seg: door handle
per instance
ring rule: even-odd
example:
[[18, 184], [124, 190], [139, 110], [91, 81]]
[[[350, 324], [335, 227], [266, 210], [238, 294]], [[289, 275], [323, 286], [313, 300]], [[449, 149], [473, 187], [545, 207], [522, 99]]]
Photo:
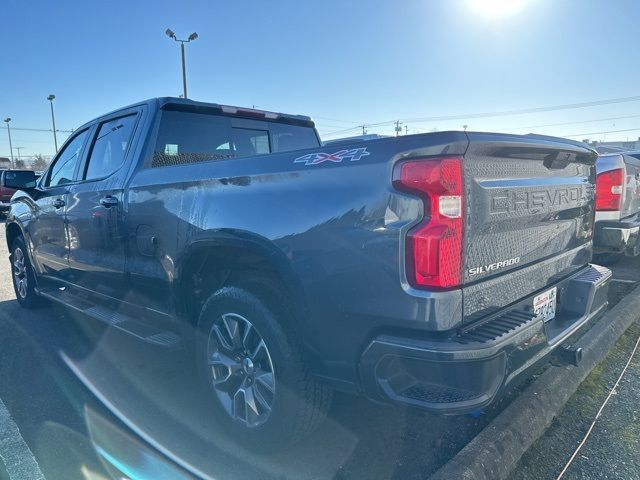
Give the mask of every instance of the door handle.
[[53, 204], [54, 208], [59, 209], [65, 206], [66, 204], [64, 200], [60, 198], [59, 198], [55, 200], [54, 200]]
[[112, 196], [106, 196], [100, 199], [100, 204], [106, 208], [110, 208], [118, 205], [118, 199]]

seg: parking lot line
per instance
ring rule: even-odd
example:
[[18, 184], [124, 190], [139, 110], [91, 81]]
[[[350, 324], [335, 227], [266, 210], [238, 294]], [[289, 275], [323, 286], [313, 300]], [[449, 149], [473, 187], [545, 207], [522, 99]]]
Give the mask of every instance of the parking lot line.
[[45, 480], [45, 479], [33, 454], [23, 438], [16, 424], [13, 420], [9, 411], [0, 398], [0, 456], [10, 480]]

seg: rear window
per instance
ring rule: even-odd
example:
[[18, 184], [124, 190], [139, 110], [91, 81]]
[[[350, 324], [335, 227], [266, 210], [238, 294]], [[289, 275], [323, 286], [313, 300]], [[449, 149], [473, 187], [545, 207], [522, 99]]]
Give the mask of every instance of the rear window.
[[163, 111], [152, 164], [155, 167], [259, 155], [318, 147], [319, 143], [313, 128], [262, 121], [255, 121], [215, 115], [175, 111]]

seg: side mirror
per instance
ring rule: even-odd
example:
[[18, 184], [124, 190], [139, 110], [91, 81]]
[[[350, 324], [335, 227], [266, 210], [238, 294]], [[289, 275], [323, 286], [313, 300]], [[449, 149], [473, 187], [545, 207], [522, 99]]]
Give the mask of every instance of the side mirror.
[[37, 178], [35, 172], [31, 171], [13, 171], [9, 170], [4, 172], [4, 186], [8, 188], [19, 190], [26, 190], [35, 188], [37, 182]]

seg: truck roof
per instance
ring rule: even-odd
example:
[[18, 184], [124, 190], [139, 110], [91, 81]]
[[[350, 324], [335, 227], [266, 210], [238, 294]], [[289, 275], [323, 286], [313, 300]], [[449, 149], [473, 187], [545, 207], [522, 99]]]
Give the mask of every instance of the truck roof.
[[[192, 111], [196, 113], [215, 113], [240, 117], [257, 119], [261, 119], [299, 125], [314, 128], [315, 124], [309, 116], [283, 113], [236, 106], [225, 105], [216, 103], [202, 102], [189, 99], [174, 97], [156, 97], [131, 104], [101, 115], [98, 119], [110, 115], [119, 111], [143, 105], [168, 110], [183, 110]], [[89, 123], [97, 119], [93, 119]]]
[[327, 140], [322, 143], [325, 145], [336, 145], [343, 144], [352, 143], [360, 141], [367, 141], [380, 139], [385, 138], [390, 138], [390, 135], [370, 134], [363, 134], [365, 135], [360, 135], [345, 137], [340, 138], [336, 139]]

